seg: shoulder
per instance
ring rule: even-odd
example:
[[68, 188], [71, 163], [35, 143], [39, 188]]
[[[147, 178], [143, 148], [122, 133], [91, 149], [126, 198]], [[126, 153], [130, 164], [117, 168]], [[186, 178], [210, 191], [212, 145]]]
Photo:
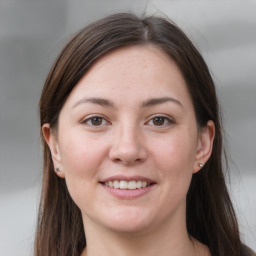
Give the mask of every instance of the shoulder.
[[248, 255], [249, 256], [256, 256], [256, 254], [253, 250], [246, 246], [244, 246], [245, 250]]
[[250, 256], [256, 256], [256, 253], [250, 249], [248, 249], [249, 253]]

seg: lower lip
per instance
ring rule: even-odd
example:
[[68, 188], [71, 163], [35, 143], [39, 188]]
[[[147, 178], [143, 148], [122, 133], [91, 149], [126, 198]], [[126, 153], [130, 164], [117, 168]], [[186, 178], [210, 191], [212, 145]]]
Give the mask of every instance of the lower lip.
[[155, 184], [153, 184], [147, 187], [138, 189], [131, 190], [125, 189], [118, 189], [106, 186], [107, 185], [102, 184], [103, 187], [109, 192], [113, 195], [121, 199], [133, 199], [138, 198], [143, 196], [152, 190], [155, 186]]

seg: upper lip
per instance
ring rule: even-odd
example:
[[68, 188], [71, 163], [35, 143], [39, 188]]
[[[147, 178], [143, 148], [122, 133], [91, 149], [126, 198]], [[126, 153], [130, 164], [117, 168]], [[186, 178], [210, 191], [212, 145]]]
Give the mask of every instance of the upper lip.
[[116, 176], [112, 176], [102, 180], [100, 182], [104, 183], [105, 182], [118, 180], [131, 181], [146, 181], [148, 183], [157, 183], [151, 179], [147, 178], [148, 177], [138, 176], [130, 176], [118, 175], [114, 175]]

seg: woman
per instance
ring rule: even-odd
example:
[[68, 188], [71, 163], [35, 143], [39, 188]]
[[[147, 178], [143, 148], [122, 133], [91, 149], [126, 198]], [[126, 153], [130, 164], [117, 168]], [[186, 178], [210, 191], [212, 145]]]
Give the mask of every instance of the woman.
[[222, 165], [222, 132], [219, 115], [219, 108], [213, 82], [204, 60], [184, 33], [171, 22], [161, 18], [147, 17], [142, 19], [130, 14], [116, 14], [98, 21], [81, 30], [65, 47], [53, 66], [47, 78], [40, 101], [40, 113], [44, 153], [44, 171], [42, 192], [35, 246], [35, 255], [91, 255], [180, 255], [244, 256], [252, 254], [241, 242], [236, 218], [225, 183]]

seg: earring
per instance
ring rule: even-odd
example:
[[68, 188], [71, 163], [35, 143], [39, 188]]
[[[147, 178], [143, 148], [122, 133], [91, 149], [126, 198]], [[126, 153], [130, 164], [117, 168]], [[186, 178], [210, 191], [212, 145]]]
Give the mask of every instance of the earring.
[[203, 166], [203, 164], [201, 163], [199, 163], [200, 168], [204, 167]]
[[59, 168], [57, 166], [55, 170], [57, 172], [61, 172]]

